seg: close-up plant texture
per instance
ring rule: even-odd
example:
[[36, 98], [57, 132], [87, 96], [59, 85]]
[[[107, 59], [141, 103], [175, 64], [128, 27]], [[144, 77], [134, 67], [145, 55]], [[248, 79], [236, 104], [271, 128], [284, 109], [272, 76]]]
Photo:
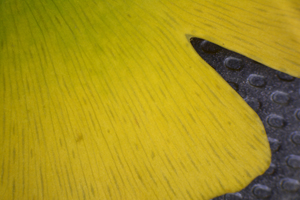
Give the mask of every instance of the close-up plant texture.
[[0, 7], [0, 168], [0, 199], [210, 199], [226, 193], [239, 191], [269, 168], [271, 157], [270, 147], [263, 124], [258, 116], [223, 78], [197, 54], [190, 42], [191, 37], [201, 38], [243, 55], [267, 66], [300, 78], [300, 2], [296, 0], [264, 0], [217, 1], [191, 0], [134, 0], [130, 1], [96, 0], [81, 1], [71, 0], [0, 0]]

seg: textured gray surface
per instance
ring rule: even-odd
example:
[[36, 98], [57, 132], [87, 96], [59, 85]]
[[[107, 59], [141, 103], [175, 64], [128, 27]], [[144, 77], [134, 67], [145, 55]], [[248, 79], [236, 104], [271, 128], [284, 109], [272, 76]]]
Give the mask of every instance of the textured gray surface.
[[270, 168], [266, 171], [264, 175], [257, 177], [248, 187], [237, 193], [224, 195], [213, 200], [240, 200], [244, 199], [251, 200], [257, 199], [278, 200], [300, 200], [300, 79], [295, 78], [267, 67], [248, 58], [236, 53], [222, 48], [216, 45], [204, 40], [193, 38], [191, 42], [198, 54], [218, 72], [242, 97], [257, 113], [261, 119], [266, 129], [272, 152], [272, 162]]

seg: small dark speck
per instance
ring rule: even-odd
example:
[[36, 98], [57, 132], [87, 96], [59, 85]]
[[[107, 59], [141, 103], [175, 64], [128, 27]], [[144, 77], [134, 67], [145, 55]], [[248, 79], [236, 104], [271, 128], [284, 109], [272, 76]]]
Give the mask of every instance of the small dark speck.
[[94, 197], [95, 195], [95, 194], [93, 186], [91, 184], [91, 190]]
[[154, 159], [155, 157], [155, 155], [153, 151], [152, 150], [151, 158]]
[[83, 140], [83, 136], [81, 135], [79, 135], [76, 140], [77, 143]]

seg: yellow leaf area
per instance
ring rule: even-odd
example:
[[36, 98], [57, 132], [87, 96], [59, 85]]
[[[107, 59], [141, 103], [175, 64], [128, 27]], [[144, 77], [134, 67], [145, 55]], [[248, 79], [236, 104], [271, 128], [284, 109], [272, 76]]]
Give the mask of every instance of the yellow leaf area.
[[295, 76], [300, 77], [299, 40], [299, 1], [253, 1], [153, 0], [135, 0], [129, 1], [99, 0], [78, 1], [74, 0], [3, 0], [0, 4], [0, 126], [0, 199], [204, 199], [208, 199], [225, 193], [239, 191], [268, 168], [271, 157], [268, 141], [262, 123], [256, 114], [230, 86], [195, 52], [189, 40], [192, 36], [200, 37], [247, 56], [257, 61]]

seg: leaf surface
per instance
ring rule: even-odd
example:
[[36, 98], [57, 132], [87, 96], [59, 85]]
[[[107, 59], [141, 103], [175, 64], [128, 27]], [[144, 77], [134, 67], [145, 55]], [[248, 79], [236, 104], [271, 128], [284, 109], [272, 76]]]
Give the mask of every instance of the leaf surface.
[[241, 1], [237, 2], [189, 0], [181, 1], [114, 1], [36, 0], [26, 1], [13, 0], [0, 2], [0, 96], [0, 112], [2, 116], [0, 123], [1, 148], [0, 153], [1, 174], [0, 193], [3, 199], [207, 199], [226, 193], [240, 190], [268, 168], [271, 155], [267, 138], [262, 123], [256, 114], [243, 100], [193, 49], [189, 40], [193, 36], [203, 38], [229, 49], [236, 51], [271, 67], [299, 77], [299, 3], [295, 1]]

